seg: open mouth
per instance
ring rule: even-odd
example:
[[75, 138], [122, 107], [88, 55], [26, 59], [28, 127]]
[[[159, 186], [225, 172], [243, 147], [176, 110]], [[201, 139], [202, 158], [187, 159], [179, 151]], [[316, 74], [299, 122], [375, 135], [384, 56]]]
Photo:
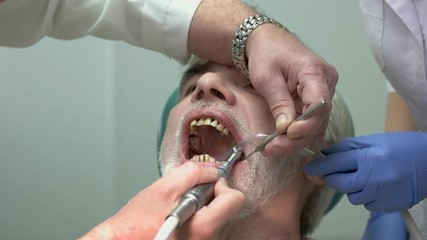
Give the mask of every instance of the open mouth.
[[190, 124], [189, 144], [188, 157], [191, 161], [200, 162], [207, 162], [214, 163], [218, 161], [218, 157], [224, 153], [228, 151], [237, 143], [235, 138], [225, 126], [218, 120], [211, 117], [204, 117], [202, 118], [194, 119]]

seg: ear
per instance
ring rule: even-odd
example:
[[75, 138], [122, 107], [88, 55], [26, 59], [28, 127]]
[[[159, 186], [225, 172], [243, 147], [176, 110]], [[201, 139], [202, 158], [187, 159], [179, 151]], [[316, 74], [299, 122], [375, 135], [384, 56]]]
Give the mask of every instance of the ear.
[[[323, 186], [324, 184], [323, 178], [322, 176], [318, 176], [312, 175], [314, 176], [307, 175], [304, 173], [303, 173], [306, 180], [318, 186]], [[316, 161], [316, 159], [323, 156], [321, 152], [320, 151], [316, 153], [315, 152], [314, 156], [305, 159], [304, 163], [307, 164], [307, 163], [312, 161]]]
[[[324, 184], [323, 177], [319, 176], [314, 176], [306, 175], [304, 171], [303, 170], [303, 175], [305, 180], [315, 185], [319, 186], [323, 186]], [[302, 158], [304, 159], [299, 159], [302, 160], [304, 163], [304, 165], [314, 160], [319, 157], [319, 154], [315, 154], [314, 156], [306, 157]]]
[[320, 176], [312, 176], [306, 175], [304, 174], [306, 180], [318, 186], [323, 186], [324, 184], [323, 178]]

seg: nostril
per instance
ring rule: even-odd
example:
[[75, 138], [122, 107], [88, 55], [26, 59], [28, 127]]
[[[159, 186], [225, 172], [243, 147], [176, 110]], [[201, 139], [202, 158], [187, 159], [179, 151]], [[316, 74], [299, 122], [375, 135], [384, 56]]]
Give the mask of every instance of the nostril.
[[225, 100], [225, 98], [223, 94], [217, 90], [215, 89], [211, 89], [210, 91], [212, 95], [213, 95], [222, 100]]
[[196, 96], [196, 99], [199, 100], [203, 98], [204, 96], [204, 92], [203, 91], [199, 91]]

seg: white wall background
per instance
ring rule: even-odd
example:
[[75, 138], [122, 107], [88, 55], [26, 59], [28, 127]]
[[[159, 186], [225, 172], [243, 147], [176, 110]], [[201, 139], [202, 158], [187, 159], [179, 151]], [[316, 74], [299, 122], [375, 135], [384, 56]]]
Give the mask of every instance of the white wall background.
[[[110, 42], [90, 37], [78, 40], [62, 41], [46, 38], [34, 46], [23, 49], [0, 48], [0, 239], [72, 239], [79, 236], [121, 208], [132, 196], [158, 178], [156, 163], [156, 134], [162, 107], [168, 95], [176, 86], [181, 69], [177, 63], [159, 54], [130, 46], [120, 42]], [[278, 20], [300, 36], [305, 43], [337, 68], [340, 78], [337, 88], [347, 101], [353, 116], [357, 135], [367, 134], [382, 131], [385, 100], [385, 82], [372, 57], [364, 34], [357, 1], [330, 0], [326, 1], [293, 0], [248, 1], [259, 5], [259, 9]], [[350, 205], [345, 197], [333, 211], [327, 215], [314, 237], [323, 240], [360, 239], [367, 217], [364, 207]]]

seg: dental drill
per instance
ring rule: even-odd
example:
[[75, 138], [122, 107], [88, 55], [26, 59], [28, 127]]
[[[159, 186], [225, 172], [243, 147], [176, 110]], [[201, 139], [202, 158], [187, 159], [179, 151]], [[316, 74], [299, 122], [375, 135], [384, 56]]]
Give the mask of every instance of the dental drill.
[[[213, 197], [214, 193], [214, 189], [215, 181], [210, 183], [200, 184], [192, 188], [185, 193], [178, 204], [167, 217], [165, 222], [156, 235], [155, 240], [159, 240], [168, 239], [174, 230], [180, 226], [185, 222], [197, 211], [204, 206], [210, 202]], [[220, 157], [219, 160], [225, 159], [224, 163], [218, 167], [218, 176], [221, 178], [226, 178], [229, 174], [236, 160], [240, 158], [243, 150], [242, 144], [238, 144], [233, 147], [230, 154], [230, 151]]]
[[[168, 215], [168, 217], [173, 216], [179, 219], [179, 223], [178, 227], [183, 223], [193, 214], [210, 201], [213, 195], [213, 191], [215, 183], [212, 182], [198, 185], [186, 192], [183, 196], [180, 202], [176, 208]], [[218, 176], [225, 178], [227, 177], [233, 165], [238, 158], [240, 158], [242, 152], [242, 148], [238, 145], [232, 148], [232, 152], [227, 160], [222, 165], [218, 167]]]

